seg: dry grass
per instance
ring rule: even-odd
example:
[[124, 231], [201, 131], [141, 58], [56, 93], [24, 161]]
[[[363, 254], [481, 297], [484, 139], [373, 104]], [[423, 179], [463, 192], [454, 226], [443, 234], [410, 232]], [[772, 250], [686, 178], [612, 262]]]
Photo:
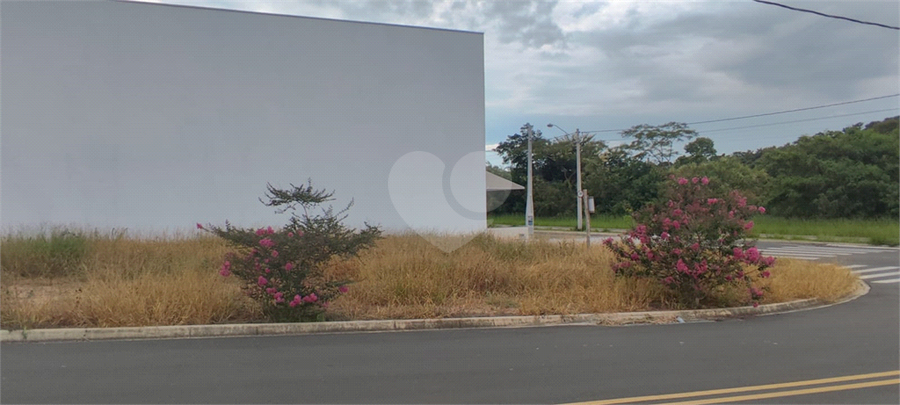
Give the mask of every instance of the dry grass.
[[382, 239], [376, 247], [352, 260], [333, 264], [329, 271], [335, 275], [357, 280], [348, 293], [336, 300], [332, 309], [341, 318], [358, 319], [449, 317], [472, 315], [507, 314], [527, 315], [557, 313], [627, 311], [645, 309], [664, 300], [664, 292], [650, 283], [616, 279], [610, 271], [611, 253], [603, 247], [588, 248], [576, 243], [560, 244], [539, 241], [529, 244], [513, 241], [502, 241], [486, 236], [479, 236], [458, 250], [446, 253], [415, 234]]
[[[593, 313], [677, 308], [664, 288], [654, 282], [616, 278], [609, 269], [614, 256], [603, 246], [588, 248], [578, 243], [566, 243], [505, 241], [481, 235], [459, 249], [447, 254], [416, 234], [382, 238], [375, 247], [350, 260], [332, 260], [326, 271], [328, 278], [357, 280], [347, 293], [331, 304], [328, 320]], [[220, 277], [216, 272], [228, 247], [221, 240], [209, 237], [142, 238], [94, 235], [85, 238], [83, 254], [65, 267], [58, 263], [53, 273], [36, 272], [34, 267], [15, 267], [28, 262], [14, 258], [41, 256], [13, 241], [18, 250], [9, 251], [6, 237], [0, 253], [0, 276], [2, 280], [0, 322], [4, 328], [144, 326], [260, 321], [260, 317], [252, 302], [241, 293], [237, 279]], [[776, 302], [815, 297], [833, 301], [853, 290], [856, 278], [846, 268], [785, 259], [778, 260], [770, 278], [760, 281], [771, 289], [764, 302]], [[721, 305], [741, 305], [747, 294], [737, 290], [721, 291]]]
[[799, 299], [818, 298], [831, 302], [838, 300], [855, 290], [858, 278], [848, 268], [831, 264], [811, 263], [807, 261], [792, 259], [778, 259], [769, 279], [760, 280], [761, 285], [768, 286], [770, 290], [764, 298], [764, 303], [785, 302]]
[[[67, 327], [95, 327], [200, 324], [244, 321], [257, 317], [252, 305], [240, 291], [239, 285], [232, 279], [224, 279], [215, 272], [228, 248], [220, 240], [208, 237], [183, 237], [148, 239], [133, 239], [121, 237], [93, 235], [85, 238], [86, 252], [77, 265], [54, 272], [52, 276], [23, 274], [12, 264], [20, 261], [3, 260], [0, 269], [2, 292], [0, 296], [0, 321], [4, 328]], [[4, 244], [0, 256], [10, 254]], [[28, 256], [14, 250], [11, 256]]]

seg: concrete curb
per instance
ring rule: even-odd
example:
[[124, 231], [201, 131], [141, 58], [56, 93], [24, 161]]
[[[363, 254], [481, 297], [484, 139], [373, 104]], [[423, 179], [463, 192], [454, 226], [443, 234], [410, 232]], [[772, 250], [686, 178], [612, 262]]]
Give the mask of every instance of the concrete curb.
[[808, 299], [782, 303], [761, 305], [755, 308], [751, 306], [717, 309], [635, 312], [598, 314], [485, 317], [430, 319], [353, 321], [335, 322], [207, 325], [101, 328], [77, 328], [0, 331], [0, 342], [37, 342], [127, 339], [198, 338], [237, 336], [288, 335], [323, 333], [394, 331], [466, 328], [531, 327], [570, 324], [618, 325], [676, 323], [679, 317], [686, 322], [729, 318], [778, 314], [825, 307], [851, 301], [869, 292], [869, 286], [861, 281], [856, 291], [836, 303], [827, 303], [817, 299]]

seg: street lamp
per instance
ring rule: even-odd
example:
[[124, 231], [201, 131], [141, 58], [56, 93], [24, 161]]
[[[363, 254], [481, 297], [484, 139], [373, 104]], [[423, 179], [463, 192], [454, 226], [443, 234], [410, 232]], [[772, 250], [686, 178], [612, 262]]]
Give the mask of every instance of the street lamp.
[[[533, 193], [532, 182], [533, 176], [532, 165], [532, 140], [535, 132], [529, 122], [521, 127], [522, 135], [527, 137], [528, 142], [527, 161], [527, 185], [526, 208], [526, 215], [527, 239], [529, 240], [533, 237], [534, 229]], [[537, 131], [537, 134], [540, 135], [541, 131]]]
[[[581, 169], [581, 140], [579, 128], [576, 129], [574, 138], [576, 146], [576, 191], [577, 213], [577, 230], [582, 230], [582, 217], [583, 215], [582, 196], [583, 188], [582, 190]], [[555, 127], [563, 132], [567, 135], [571, 135], [568, 132], [554, 124], [548, 122], [547, 127], [550, 128]]]

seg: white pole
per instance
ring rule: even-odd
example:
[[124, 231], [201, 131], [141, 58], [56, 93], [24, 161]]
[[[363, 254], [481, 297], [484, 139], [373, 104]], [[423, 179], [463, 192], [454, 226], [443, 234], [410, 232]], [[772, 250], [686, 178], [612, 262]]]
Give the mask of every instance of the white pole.
[[527, 136], [528, 141], [527, 162], [527, 179], [526, 214], [527, 240], [532, 239], [534, 231], [533, 191], [532, 184], [533, 179], [532, 146], [532, 140], [533, 134], [532, 127], [528, 122], [522, 127], [523, 135]]
[[576, 152], [576, 178], [577, 186], [576, 184], [577, 218], [577, 230], [582, 230], [582, 209], [582, 199], [580, 195], [582, 189], [581, 170], [581, 141], [580, 132], [577, 127], [575, 132]]

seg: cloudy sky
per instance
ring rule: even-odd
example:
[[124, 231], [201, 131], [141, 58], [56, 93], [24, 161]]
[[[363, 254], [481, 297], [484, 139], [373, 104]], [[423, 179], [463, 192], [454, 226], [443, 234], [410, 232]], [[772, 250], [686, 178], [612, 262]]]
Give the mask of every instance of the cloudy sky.
[[[573, 1], [259, 0], [155, 0], [164, 3], [349, 20], [443, 28], [484, 32], [485, 51], [486, 144], [490, 148], [529, 122], [549, 136], [564, 135], [558, 128], [546, 128], [551, 122], [568, 131], [598, 131], [598, 139], [621, 140], [617, 130], [640, 124], [654, 125], [674, 121], [690, 123], [804, 108], [900, 94], [899, 31], [803, 13], [749, 1]], [[702, 135], [713, 139], [720, 154], [786, 144], [800, 136], [897, 115], [900, 107], [897, 96], [833, 107], [747, 119], [690, 125]], [[786, 1], [782, 4], [893, 26], [900, 25], [900, 3], [894, 0]], [[500, 162], [491, 152], [489, 161]]]

